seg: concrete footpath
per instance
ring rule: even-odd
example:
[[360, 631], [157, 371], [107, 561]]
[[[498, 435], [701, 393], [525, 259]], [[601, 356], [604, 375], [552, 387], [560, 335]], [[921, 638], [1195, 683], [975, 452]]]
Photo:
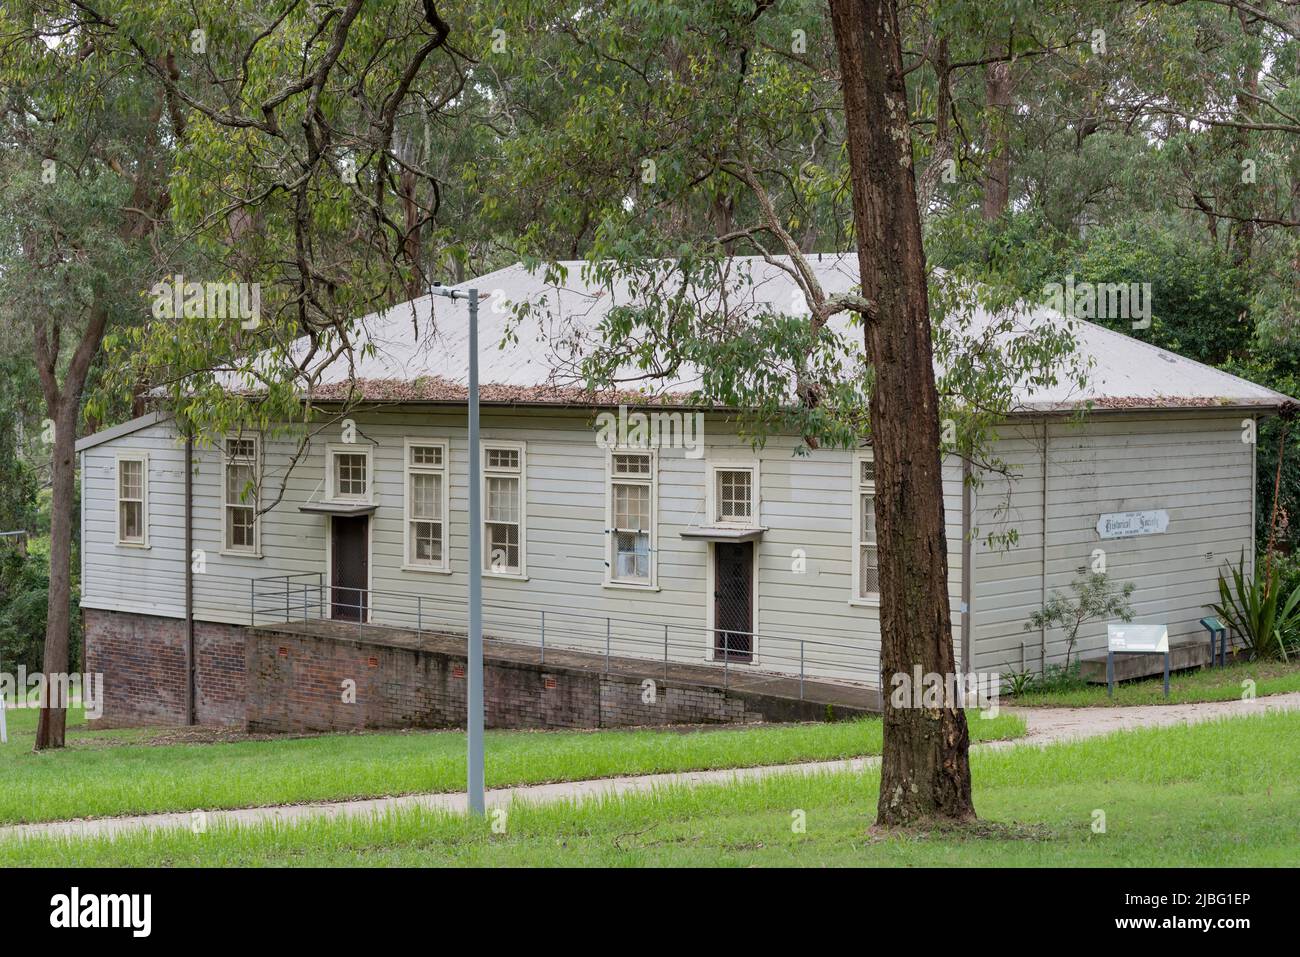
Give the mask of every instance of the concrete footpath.
[[[462, 793], [441, 793], [314, 804], [171, 813], [0, 826], [0, 840], [59, 836], [77, 838], [112, 837], [147, 829], [192, 828], [199, 813], [205, 827], [303, 821], [307, 819], [374, 816], [401, 809], [420, 808], [454, 813], [466, 811], [466, 796]], [[1040, 746], [1098, 736], [1125, 730], [1205, 722], [1219, 718], [1262, 714], [1267, 711], [1300, 710], [1300, 692], [1253, 700], [1112, 708], [1003, 708], [1004, 712], [1017, 714], [1026, 719], [1028, 734], [1020, 739], [974, 745], [973, 750], [998, 750], [1029, 746]], [[862, 770], [880, 761], [877, 756], [848, 760], [632, 776], [493, 789], [485, 797], [489, 808], [508, 806], [515, 801], [539, 804], [567, 801], [579, 802], [608, 796], [649, 792], [659, 788], [738, 782], [779, 774], [815, 774]]]

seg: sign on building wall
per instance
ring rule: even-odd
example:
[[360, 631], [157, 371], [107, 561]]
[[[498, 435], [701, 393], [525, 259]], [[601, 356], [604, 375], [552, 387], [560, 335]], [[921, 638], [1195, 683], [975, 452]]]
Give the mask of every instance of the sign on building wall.
[[1163, 533], [1167, 531], [1169, 520], [1167, 510], [1149, 510], [1100, 514], [1096, 529], [1102, 539], [1125, 538], [1143, 535]]

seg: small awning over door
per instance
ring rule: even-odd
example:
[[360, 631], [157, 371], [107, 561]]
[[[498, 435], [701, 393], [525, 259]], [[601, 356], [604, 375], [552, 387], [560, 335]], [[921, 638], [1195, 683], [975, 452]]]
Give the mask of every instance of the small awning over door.
[[680, 534], [682, 538], [690, 540], [698, 540], [714, 542], [752, 542], [760, 540], [767, 529], [766, 527], [692, 526], [682, 530]]
[[346, 516], [371, 515], [376, 509], [377, 505], [370, 503], [343, 503], [321, 502], [310, 502], [299, 505], [299, 511], [306, 513], [313, 513]]

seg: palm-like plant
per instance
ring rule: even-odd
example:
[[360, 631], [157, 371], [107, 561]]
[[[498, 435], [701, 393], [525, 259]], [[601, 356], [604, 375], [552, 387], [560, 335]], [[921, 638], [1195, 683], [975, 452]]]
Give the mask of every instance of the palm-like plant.
[[1284, 596], [1278, 571], [1267, 563], [1257, 563], [1252, 576], [1246, 573], [1243, 553], [1236, 568], [1228, 564], [1231, 582], [1221, 573], [1219, 579], [1220, 602], [1208, 606], [1241, 635], [1256, 657], [1287, 661], [1300, 639], [1300, 585]]

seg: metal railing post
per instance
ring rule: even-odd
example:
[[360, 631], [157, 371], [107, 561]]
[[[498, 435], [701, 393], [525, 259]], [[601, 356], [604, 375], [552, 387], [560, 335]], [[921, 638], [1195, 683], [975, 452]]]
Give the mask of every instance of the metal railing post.
[[804, 700], [804, 656], [804, 641], [800, 639], [800, 678], [799, 682], [800, 694], [800, 700]]
[[605, 656], [605, 672], [609, 674], [610, 656], [611, 626], [611, 619], [607, 616], [606, 621], [607, 628], [606, 629]]
[[664, 626], [664, 680], [667, 681], [668, 677], [669, 645], [669, 629], [667, 623]]
[[546, 622], [545, 610], [540, 611], [541, 621], [541, 626], [540, 635], [541, 643], [540, 662], [544, 665], [545, 659], [545, 648]]

